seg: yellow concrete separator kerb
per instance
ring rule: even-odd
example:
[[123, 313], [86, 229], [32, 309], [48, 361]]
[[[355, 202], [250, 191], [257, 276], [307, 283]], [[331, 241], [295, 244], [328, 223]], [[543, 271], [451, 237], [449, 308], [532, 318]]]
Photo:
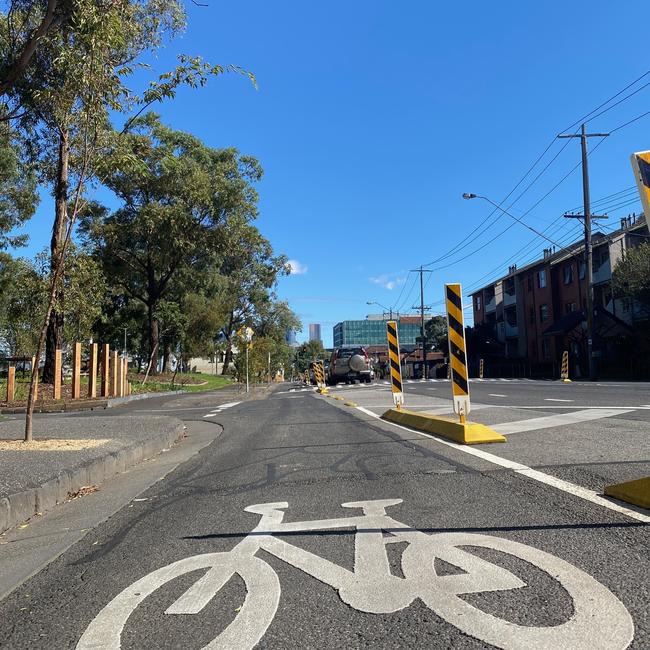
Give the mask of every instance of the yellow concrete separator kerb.
[[506, 442], [506, 438], [502, 435], [484, 425], [471, 422], [461, 423], [454, 419], [436, 416], [420, 412], [415, 412], [404, 409], [391, 408], [381, 416], [384, 420], [424, 432], [440, 436], [462, 444], [478, 444], [485, 443]]
[[606, 496], [612, 497], [643, 508], [650, 509], [650, 476], [638, 479], [611, 485], [605, 487], [604, 492]]

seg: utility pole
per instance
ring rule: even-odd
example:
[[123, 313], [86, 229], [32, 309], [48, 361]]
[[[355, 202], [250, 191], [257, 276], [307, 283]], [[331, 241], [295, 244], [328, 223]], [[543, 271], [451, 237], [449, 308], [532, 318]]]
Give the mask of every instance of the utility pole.
[[581, 138], [583, 193], [583, 213], [585, 236], [585, 267], [587, 291], [586, 290], [587, 344], [588, 370], [590, 380], [595, 380], [596, 374], [593, 356], [593, 283], [591, 226], [592, 218], [600, 218], [591, 216], [587, 142], [588, 137], [607, 137], [609, 133], [587, 133], [583, 122], [580, 134], [557, 135], [558, 138]]
[[[428, 370], [426, 360], [426, 345], [425, 322], [425, 312], [431, 309], [424, 305], [424, 285], [423, 281], [424, 273], [430, 273], [433, 271], [424, 269], [422, 266], [417, 269], [411, 271], [416, 272], [420, 274], [420, 299], [421, 325], [420, 329], [421, 333], [422, 348], [423, 358], [423, 378], [428, 379]], [[415, 305], [412, 309], [419, 309]]]

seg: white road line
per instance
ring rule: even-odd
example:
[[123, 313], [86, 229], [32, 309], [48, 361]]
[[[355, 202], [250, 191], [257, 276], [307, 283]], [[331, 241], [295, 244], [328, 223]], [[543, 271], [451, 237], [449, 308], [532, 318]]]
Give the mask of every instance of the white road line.
[[507, 396], [508, 395], [500, 394], [489, 394], [489, 396], [502, 398], [506, 398]]
[[[629, 507], [624, 506], [604, 498], [594, 491], [533, 469], [529, 467], [500, 457], [477, 448], [458, 444], [430, 434], [423, 433], [413, 429], [392, 423], [387, 424], [430, 439], [444, 445], [474, 456], [502, 467], [510, 469], [529, 478], [605, 508], [614, 511], [641, 522], [650, 523], [650, 516]], [[362, 407], [356, 407], [362, 412], [376, 419], [380, 419], [380, 416]]]
[[544, 401], [559, 402], [565, 402], [569, 403], [570, 402], [574, 402], [574, 400], [570, 399], [549, 398], [545, 398]]
[[213, 412], [215, 413], [210, 413], [203, 416], [205, 418], [215, 417], [217, 414], [217, 412]]
[[222, 409], [230, 408], [240, 404], [242, 402], [240, 401], [236, 401], [238, 402], [225, 403], [220, 405], [219, 407], [220, 411]]
[[632, 409], [590, 409], [552, 415], [493, 425], [491, 428], [504, 435], [561, 426], [580, 422], [596, 420], [630, 412]]

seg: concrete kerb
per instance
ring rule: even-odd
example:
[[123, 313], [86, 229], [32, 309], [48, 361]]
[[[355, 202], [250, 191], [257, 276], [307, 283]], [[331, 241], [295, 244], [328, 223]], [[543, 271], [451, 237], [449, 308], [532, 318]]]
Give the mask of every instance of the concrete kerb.
[[423, 432], [437, 435], [461, 444], [478, 444], [483, 443], [506, 442], [506, 438], [492, 429], [484, 425], [471, 422], [461, 423], [452, 419], [419, 412], [415, 412], [404, 409], [391, 408], [382, 415], [382, 419]]
[[112, 408], [126, 403], [143, 399], [170, 396], [182, 394], [186, 394], [187, 391], [179, 390], [177, 391], [167, 391], [147, 393], [143, 393], [117, 398], [111, 398], [108, 402], [107, 408]]
[[47, 480], [40, 486], [0, 499], [0, 533], [29, 519], [37, 514], [42, 514], [56, 505], [66, 501], [70, 493], [74, 493], [83, 487], [91, 485], [98, 485], [118, 474], [148, 458], [152, 458], [184, 437], [185, 426], [180, 422], [171, 433], [162, 433], [142, 441], [134, 445], [92, 460], [80, 466], [60, 472], [57, 476]]

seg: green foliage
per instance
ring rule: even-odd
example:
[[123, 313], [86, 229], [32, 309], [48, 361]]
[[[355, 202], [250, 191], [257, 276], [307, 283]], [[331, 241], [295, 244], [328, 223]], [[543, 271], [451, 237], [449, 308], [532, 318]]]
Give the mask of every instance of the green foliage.
[[14, 259], [4, 255], [0, 262], [0, 338], [4, 339], [9, 354], [13, 356], [31, 356], [35, 351], [44, 314], [47, 288], [39, 271], [30, 261], [23, 259]]
[[[15, 260], [5, 255], [0, 262], [0, 337], [5, 339], [12, 354], [30, 356], [35, 353], [47, 301], [50, 262], [47, 253], [41, 253], [32, 261], [20, 258]], [[87, 255], [73, 250], [67, 261], [61, 283], [65, 288], [65, 300], [57, 307], [65, 317], [66, 341], [85, 341], [92, 338], [96, 324], [101, 317], [106, 294], [106, 284], [97, 262]]]
[[36, 178], [33, 170], [24, 160], [19, 141], [16, 134], [10, 127], [8, 123], [0, 123], [0, 251], [9, 247], [23, 245], [27, 239], [25, 235], [10, 235], [11, 231], [20, 226], [33, 215], [38, 200], [36, 192]]
[[433, 350], [442, 352], [445, 356], [448, 352], [448, 344], [447, 319], [443, 316], [434, 316], [425, 323], [425, 332], [427, 339], [427, 344], [430, 345]]
[[[106, 185], [121, 199], [123, 206], [112, 213], [91, 205], [82, 217], [82, 232], [116, 291], [126, 293], [129, 299], [138, 301], [146, 308], [149, 331], [149, 351], [153, 350], [161, 334], [190, 351], [208, 350], [232, 311], [232, 304], [245, 295], [248, 301], [255, 299], [262, 286], [264, 298], [275, 281], [277, 270], [266, 258], [273, 256], [270, 246], [249, 222], [257, 216], [257, 194], [252, 184], [261, 178], [262, 170], [255, 158], [240, 155], [235, 149], [212, 149], [190, 134], [173, 130], [161, 124], [157, 116], [149, 114], [135, 121], [131, 131], [116, 142], [116, 156], [121, 157], [126, 154], [140, 160], [138, 167], [127, 170], [117, 168], [106, 179]], [[235, 269], [235, 256], [238, 264], [246, 264], [245, 268]]]
[[616, 265], [613, 272], [613, 285], [614, 295], [637, 299], [650, 305], [650, 242], [645, 242], [637, 246], [628, 249], [624, 257]]

